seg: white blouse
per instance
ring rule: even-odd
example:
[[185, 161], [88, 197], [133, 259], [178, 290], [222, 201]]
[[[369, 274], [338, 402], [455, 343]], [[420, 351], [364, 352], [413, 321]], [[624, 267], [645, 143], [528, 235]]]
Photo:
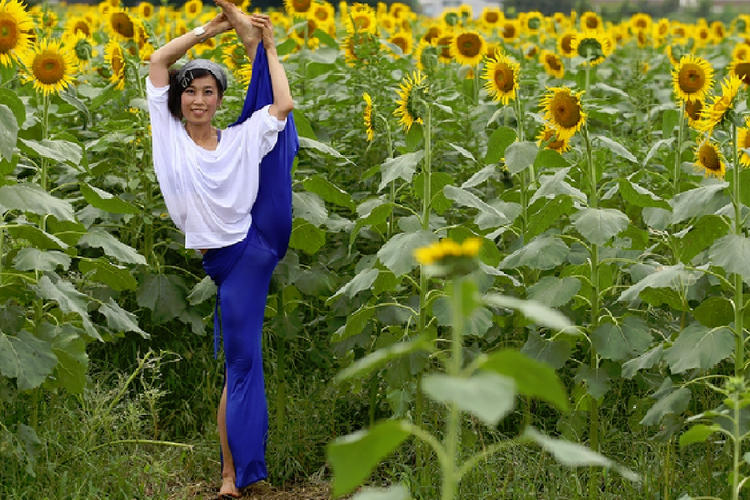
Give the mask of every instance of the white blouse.
[[241, 241], [246, 235], [252, 223], [251, 209], [257, 196], [259, 184], [259, 168], [261, 160], [275, 146], [279, 132], [283, 130], [286, 123], [269, 114], [268, 106], [256, 111], [243, 123], [223, 130], [216, 151], [205, 150], [193, 142], [181, 122], [171, 115], [168, 108], [168, 87], [156, 88], [147, 77], [146, 84], [152, 132], [153, 162], [159, 185], [172, 221], [185, 233], [185, 247], [192, 249], [208, 249], [225, 247]]

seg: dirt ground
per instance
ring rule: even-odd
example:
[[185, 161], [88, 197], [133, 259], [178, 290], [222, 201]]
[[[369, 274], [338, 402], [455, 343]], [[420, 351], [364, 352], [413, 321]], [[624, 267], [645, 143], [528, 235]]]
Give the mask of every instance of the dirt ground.
[[[323, 482], [310, 482], [306, 484], [284, 487], [276, 487], [264, 482], [260, 484], [254, 484], [242, 490], [242, 500], [330, 500], [330, 484]], [[171, 497], [175, 500], [217, 500], [219, 484], [199, 483], [182, 488]]]

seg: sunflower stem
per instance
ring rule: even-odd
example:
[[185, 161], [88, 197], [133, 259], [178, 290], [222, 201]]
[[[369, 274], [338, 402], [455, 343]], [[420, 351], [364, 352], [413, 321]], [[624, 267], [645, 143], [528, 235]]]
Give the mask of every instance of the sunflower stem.
[[[457, 484], [456, 461], [458, 457], [460, 417], [459, 409], [455, 402], [451, 402], [448, 411], [448, 425], [445, 446], [447, 458], [443, 473], [442, 500], [453, 500], [456, 495]], [[453, 377], [461, 377], [463, 358], [462, 349], [463, 337], [462, 288], [463, 279], [460, 275], [456, 275], [453, 280], [452, 293], [452, 347], [451, 360], [447, 367], [448, 374]]]
[[[743, 374], [744, 370], [744, 335], [743, 314], [744, 310], [743, 287], [742, 275], [736, 272], [734, 276], [735, 282], [735, 296], [734, 301], [736, 345], [735, 350], [735, 376], [739, 378], [744, 378]], [[740, 173], [739, 162], [739, 156], [737, 146], [737, 137], [738, 133], [736, 124], [732, 123], [733, 177], [733, 199], [735, 215], [734, 228], [736, 236], [741, 236], [743, 232], [741, 211], [742, 212]]]
[[673, 191], [674, 195], [679, 194], [679, 184], [681, 165], [681, 157], [684, 127], [684, 116], [686, 103], [684, 101], [680, 104], [678, 127], [678, 138], [675, 161], [674, 180]]

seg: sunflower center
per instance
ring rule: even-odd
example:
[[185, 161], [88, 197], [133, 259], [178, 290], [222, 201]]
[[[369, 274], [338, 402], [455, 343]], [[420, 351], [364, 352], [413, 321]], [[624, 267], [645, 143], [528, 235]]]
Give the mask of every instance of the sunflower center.
[[559, 92], [552, 99], [550, 106], [555, 122], [564, 128], [573, 128], [580, 122], [581, 118], [580, 107], [575, 96]]
[[17, 24], [11, 15], [5, 12], [0, 12], [0, 53], [5, 53], [15, 48], [18, 42], [19, 36], [19, 32]]
[[54, 51], [44, 50], [34, 58], [32, 65], [32, 71], [35, 78], [43, 84], [54, 85], [64, 79], [65, 73], [65, 62], [61, 54]]
[[697, 100], [690, 100], [686, 102], [685, 106], [685, 110], [691, 120], [696, 121], [700, 119], [700, 115], [703, 108], [703, 104], [702, 101], [695, 99]]
[[430, 43], [436, 38], [440, 36], [440, 29], [436, 27], [430, 27], [423, 39], [429, 43]]
[[694, 63], [686, 63], [681, 69], [678, 76], [678, 84], [681, 90], [686, 93], [695, 93], [704, 87], [706, 83], [705, 73], [699, 65]]
[[460, 54], [466, 57], [475, 57], [479, 54], [481, 45], [478, 41], [476, 35], [472, 34], [463, 34], [458, 36], [457, 45]]
[[495, 12], [489, 12], [485, 14], [485, 22], [492, 24], [497, 23], [499, 20], [499, 14]]
[[570, 54], [572, 51], [572, 47], [571, 42], [572, 44], [573, 35], [564, 35], [561, 41], [561, 46], [565, 54]]
[[320, 21], [324, 21], [328, 19], [328, 13], [327, 11], [322, 9], [318, 9], [315, 14], [316, 18], [320, 20]]
[[405, 54], [407, 50], [408, 44], [406, 39], [402, 37], [399, 36], [391, 40], [391, 42], [398, 46], [402, 51]]
[[552, 54], [551, 54], [546, 57], [547, 66], [548, 65], [552, 70], [556, 71], [562, 68], [561, 62], [558, 58], [558, 57]]
[[578, 48], [578, 54], [588, 60], [597, 60], [604, 57], [603, 51], [601, 43], [597, 40], [592, 38], [585, 38], [579, 43]]
[[81, 32], [82, 33], [87, 37], [91, 36], [91, 30], [89, 26], [86, 22], [82, 21], [78, 21], [74, 26], [73, 29], [73, 33]]
[[506, 93], [510, 92], [513, 88], [514, 82], [514, 74], [511, 68], [506, 64], [498, 64], [495, 70], [494, 75], [494, 82], [496, 86], [501, 92]]
[[146, 3], [143, 8], [142, 10], [142, 14], [143, 16], [148, 18], [149, 16], [150, 18], [153, 13], [153, 6], [150, 4]]
[[745, 85], [750, 85], [750, 62], [743, 62], [737, 64], [734, 69], [734, 73], [742, 80]]
[[135, 32], [134, 25], [127, 13], [123, 12], [117, 12], [111, 16], [111, 21], [112, 27], [117, 33], [126, 38], [132, 38]]
[[598, 19], [592, 16], [588, 16], [586, 20], [586, 27], [590, 29], [597, 29], [599, 24]]
[[365, 15], [361, 15], [363, 16], [359, 16], [354, 19], [354, 25], [356, 29], [361, 30], [366, 30], [371, 26], [371, 22], [369, 17]]
[[516, 30], [514, 25], [510, 23], [504, 26], [503, 31], [503, 37], [506, 39], [512, 39], [516, 37]]
[[646, 21], [643, 19], [638, 19], [635, 24], [636, 29], [639, 30], [644, 30], [648, 27], [647, 25], [647, 21]]
[[716, 149], [709, 144], [705, 143], [699, 148], [699, 158], [702, 165], [708, 170], [714, 172], [721, 172], [721, 163], [717, 153]]
[[292, 3], [293, 7], [296, 12], [307, 12], [311, 6], [311, 0], [293, 0]]

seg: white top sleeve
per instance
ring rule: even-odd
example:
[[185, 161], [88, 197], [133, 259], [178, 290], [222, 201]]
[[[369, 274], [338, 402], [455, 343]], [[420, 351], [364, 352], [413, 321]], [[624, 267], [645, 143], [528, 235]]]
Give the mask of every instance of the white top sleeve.
[[185, 247], [196, 249], [220, 248], [236, 243], [244, 238], [252, 223], [250, 211], [257, 196], [260, 160], [275, 147], [279, 132], [285, 128], [286, 120], [281, 121], [270, 114], [267, 106], [254, 112], [246, 121], [223, 131], [217, 149], [213, 151], [205, 150], [192, 141], [181, 122], [171, 115], [168, 108], [167, 97], [169, 87], [156, 88], [147, 77], [146, 85], [151, 124], [154, 168], [170, 217], [185, 234]]

